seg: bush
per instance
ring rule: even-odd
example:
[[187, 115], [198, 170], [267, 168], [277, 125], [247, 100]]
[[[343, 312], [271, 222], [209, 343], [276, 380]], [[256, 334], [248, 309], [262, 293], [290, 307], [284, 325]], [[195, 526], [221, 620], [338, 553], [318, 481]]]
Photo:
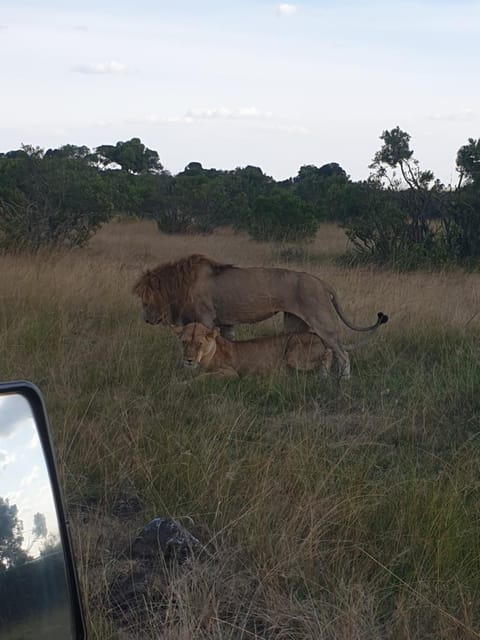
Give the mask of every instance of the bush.
[[342, 258], [342, 262], [350, 264], [363, 263], [374, 263], [393, 266], [400, 269], [412, 269], [448, 263], [454, 261], [455, 255], [451, 250], [444, 233], [440, 230], [427, 236], [422, 242], [412, 242], [410, 233], [411, 227], [407, 216], [393, 198], [389, 198], [387, 192], [376, 193], [363, 214], [349, 220], [343, 226], [347, 235], [354, 247], [352, 252]]
[[15, 203], [0, 202], [0, 246], [6, 249], [21, 249], [26, 248], [35, 250], [43, 247], [64, 245], [69, 247], [80, 246], [84, 244], [98, 226], [97, 222], [93, 224], [87, 213], [83, 215], [78, 213], [73, 217], [68, 215], [61, 211], [51, 209], [33, 202], [23, 200]]
[[71, 246], [80, 246], [110, 217], [112, 210], [111, 204], [106, 192], [104, 182], [99, 172], [84, 159], [53, 156], [43, 157], [42, 152], [38, 151], [33, 155], [21, 150], [12, 158], [2, 158], [0, 166], [0, 243], [5, 248], [26, 248], [37, 249], [41, 247], [61, 245]]
[[312, 206], [303, 201], [299, 197], [287, 192], [283, 192], [267, 196], [260, 196], [256, 199], [252, 210], [247, 212], [244, 227], [253, 239], [263, 241], [298, 241], [312, 238], [316, 233], [318, 225]]
[[382, 263], [389, 262], [397, 262], [400, 256], [405, 253], [409, 244], [409, 219], [406, 213], [402, 210], [395, 193], [381, 188], [373, 179], [361, 184], [357, 190], [356, 206], [351, 211], [352, 216], [344, 222], [342, 226], [353, 245], [353, 261]]
[[453, 254], [460, 260], [478, 259], [480, 256], [480, 186], [472, 184], [457, 190], [453, 195], [449, 207], [446, 228], [447, 237]]
[[160, 231], [167, 233], [210, 233], [221, 224], [225, 224], [227, 217], [229, 202], [221, 180], [208, 178], [202, 174], [190, 173], [172, 177], [164, 187], [164, 193], [157, 200], [156, 206], [152, 206], [153, 211], [148, 214], [157, 224]]

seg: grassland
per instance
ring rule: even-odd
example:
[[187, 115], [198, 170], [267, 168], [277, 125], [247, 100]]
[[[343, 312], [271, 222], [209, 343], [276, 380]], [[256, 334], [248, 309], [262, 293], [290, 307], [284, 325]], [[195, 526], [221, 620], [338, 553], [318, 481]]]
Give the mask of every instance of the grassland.
[[[83, 249], [67, 253], [0, 256], [0, 378], [31, 379], [44, 391], [71, 518], [90, 638], [117, 638], [107, 588], [125, 568], [120, 555], [143, 523], [158, 514], [177, 518], [206, 545], [203, 556], [164, 575], [139, 613], [129, 616], [128, 638], [209, 639], [426, 640], [480, 638], [480, 345], [480, 275], [458, 271], [402, 274], [370, 269], [338, 267], [333, 259], [347, 246], [341, 231], [331, 226], [321, 228], [317, 240], [302, 251], [258, 244], [225, 230], [212, 236], [165, 237], [146, 222], [109, 224]], [[196, 251], [240, 265], [286, 264], [315, 273], [335, 286], [351, 320], [369, 324], [381, 309], [392, 317], [370, 344], [353, 354], [353, 379], [340, 385], [311, 373], [234, 381], [193, 381], [185, 386], [175, 341], [164, 328], [145, 326], [130, 287], [143, 268]], [[243, 329], [243, 336], [278, 330], [278, 321]], [[118, 504], [136, 505], [125, 518]]]

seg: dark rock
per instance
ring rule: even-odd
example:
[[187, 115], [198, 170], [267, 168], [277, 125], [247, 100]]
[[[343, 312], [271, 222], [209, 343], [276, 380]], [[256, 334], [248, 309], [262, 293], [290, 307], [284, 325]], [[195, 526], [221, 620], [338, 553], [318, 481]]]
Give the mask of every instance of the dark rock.
[[139, 535], [132, 544], [130, 554], [132, 559], [153, 560], [162, 558], [167, 561], [173, 559], [181, 562], [190, 556], [194, 550], [200, 546], [200, 542], [182, 526], [178, 523], [170, 518], [156, 517], [144, 527]]
[[159, 611], [168, 597], [168, 587], [176, 569], [175, 564], [179, 565], [183, 563], [183, 570], [189, 570], [189, 564], [184, 561], [191, 557], [195, 549], [202, 547], [199, 541], [177, 522], [169, 518], [156, 517], [144, 527], [128, 549], [127, 553], [123, 552], [115, 564], [115, 577], [110, 579], [109, 600], [112, 616], [119, 627], [129, 628], [147, 615], [151, 616], [153, 611]]

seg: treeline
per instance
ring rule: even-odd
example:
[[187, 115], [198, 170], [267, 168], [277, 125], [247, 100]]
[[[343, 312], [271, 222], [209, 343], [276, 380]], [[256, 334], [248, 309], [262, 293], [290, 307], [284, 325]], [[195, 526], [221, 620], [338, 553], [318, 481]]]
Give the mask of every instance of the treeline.
[[257, 167], [249, 166], [229, 171], [205, 169], [197, 162], [190, 162], [181, 173], [173, 175], [162, 167], [157, 152], [149, 149], [136, 138], [125, 142], [101, 146], [93, 151], [86, 147], [67, 145], [57, 149], [44, 150], [27, 146], [0, 155], [0, 227], [5, 245], [16, 246], [22, 243], [32, 247], [62, 243], [79, 246], [103, 223], [116, 213], [155, 219], [160, 230], [167, 233], [209, 233], [219, 226], [226, 225], [249, 231], [256, 239], [304, 239], [314, 235], [319, 221], [328, 218], [330, 210], [339, 212], [348, 198], [347, 193], [352, 184], [343, 169], [334, 163], [320, 167], [302, 167], [296, 179], [278, 183]]
[[83, 245], [97, 228], [116, 214], [153, 218], [161, 231], [168, 233], [208, 233], [223, 225], [246, 231], [256, 240], [303, 241], [313, 238], [321, 221], [335, 221], [344, 227], [354, 246], [353, 259], [416, 265], [423, 262], [439, 262], [477, 259], [480, 255], [480, 140], [470, 139], [457, 153], [458, 184], [447, 187], [436, 180], [431, 171], [421, 169], [410, 148], [410, 135], [397, 128], [382, 133], [382, 146], [373, 159], [369, 179], [353, 182], [343, 168], [334, 162], [321, 166], [302, 166], [295, 177], [284, 181], [276, 181], [257, 167], [249, 166], [228, 171], [203, 168], [199, 162], [190, 162], [181, 173], [173, 175], [162, 166], [157, 152], [146, 147], [138, 138], [90, 149], [84, 146], [66, 145], [58, 149], [44, 150], [27, 146], [0, 155], [0, 241], [4, 248], [37, 248], [49, 245]]

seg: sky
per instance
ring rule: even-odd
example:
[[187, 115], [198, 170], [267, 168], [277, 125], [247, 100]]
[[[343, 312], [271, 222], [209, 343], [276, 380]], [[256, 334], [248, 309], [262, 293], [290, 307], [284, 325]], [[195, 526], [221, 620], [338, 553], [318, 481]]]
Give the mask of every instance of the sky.
[[8, 501], [10, 505], [17, 505], [18, 517], [23, 522], [23, 546], [31, 556], [36, 557], [39, 553], [39, 549], [44, 540], [36, 541], [32, 533], [35, 513], [42, 513], [45, 517], [48, 534], [58, 537], [59, 533], [56, 512], [45, 460], [31, 409], [26, 399], [19, 395], [14, 394], [0, 396], [0, 497]]
[[48, 149], [69, 143], [94, 147], [136, 137], [158, 152], [163, 166], [175, 174], [193, 160], [208, 168], [231, 169], [252, 164], [278, 180], [296, 175], [301, 165], [338, 162], [354, 180], [365, 179], [383, 131], [397, 126], [411, 134], [411, 146], [422, 168], [431, 169], [445, 184], [456, 182], [455, 159], [457, 150], [471, 138], [480, 138], [480, 85], [478, 74], [480, 31], [480, 3], [476, 0], [327, 0], [284, 3], [247, 0], [41, 0], [0, 0], [0, 152], [30, 144]]

